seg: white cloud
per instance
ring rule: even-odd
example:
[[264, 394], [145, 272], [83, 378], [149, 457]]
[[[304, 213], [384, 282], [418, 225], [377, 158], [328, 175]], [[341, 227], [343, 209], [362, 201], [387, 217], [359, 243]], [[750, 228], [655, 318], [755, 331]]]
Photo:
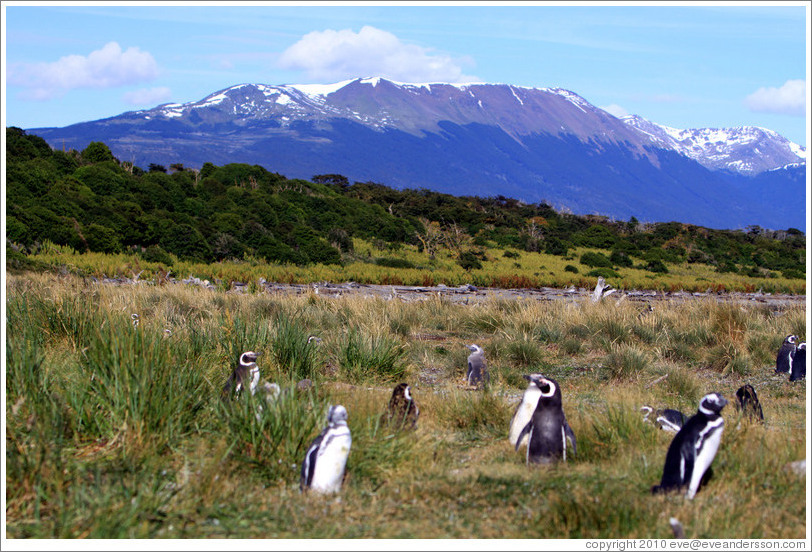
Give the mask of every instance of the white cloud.
[[152, 55], [135, 47], [130, 47], [124, 52], [116, 42], [109, 42], [100, 49], [92, 52], [87, 56], [75, 55], [64, 56], [54, 63], [16, 64], [10, 67], [7, 76], [9, 84], [26, 88], [27, 92], [21, 95], [25, 99], [45, 100], [60, 96], [70, 90], [78, 88], [107, 88], [139, 83], [152, 80], [158, 75], [158, 66]]
[[761, 87], [744, 100], [744, 105], [754, 112], [762, 112], [801, 116], [805, 116], [806, 88], [805, 80], [800, 79], [786, 81], [780, 88], [770, 87]]
[[141, 89], [125, 93], [123, 96], [123, 100], [127, 103], [133, 105], [153, 105], [168, 102], [171, 98], [171, 90], [167, 87], [154, 87], [156, 88]]
[[280, 68], [302, 70], [312, 79], [326, 82], [358, 77], [383, 77], [402, 82], [465, 82], [480, 81], [475, 77], [463, 74], [462, 65], [471, 63], [469, 59], [455, 59], [448, 55], [433, 52], [420, 46], [404, 43], [393, 34], [370, 26], [364, 26], [357, 34], [349, 29], [316, 31], [309, 33], [282, 53], [278, 61]]
[[605, 111], [618, 118], [624, 117], [629, 115], [628, 111], [624, 108], [616, 104], [609, 104], [611, 105], [600, 107]]

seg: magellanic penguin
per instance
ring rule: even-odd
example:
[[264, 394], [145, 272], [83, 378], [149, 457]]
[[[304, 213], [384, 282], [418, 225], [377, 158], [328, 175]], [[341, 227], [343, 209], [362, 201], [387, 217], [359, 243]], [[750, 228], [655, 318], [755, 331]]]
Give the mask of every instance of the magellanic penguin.
[[686, 498], [693, 499], [706, 472], [710, 467], [718, 449], [723, 431], [724, 421], [720, 413], [728, 401], [718, 393], [710, 393], [701, 399], [697, 413], [691, 417], [673, 439], [667, 452], [661, 483], [652, 487], [651, 493], [659, 493], [682, 489], [687, 486]]
[[745, 415], [749, 416], [751, 420], [756, 420], [763, 421], [764, 419], [762, 408], [755, 390], [750, 384], [745, 384], [738, 389], [736, 393], [737, 402], [736, 405], [737, 409]]
[[260, 353], [251, 351], [247, 351], [240, 356], [239, 363], [227, 380], [223, 389], [223, 396], [227, 398], [239, 393], [248, 385], [252, 396], [256, 391], [259, 380], [259, 369], [256, 363], [257, 358]]
[[784, 340], [777, 354], [775, 372], [778, 373], [785, 373], [790, 372], [792, 362], [796, 349], [796, 344], [795, 344], [797, 337], [794, 335], [789, 335]]
[[643, 421], [648, 421], [649, 416], [654, 412], [655, 416], [654, 423], [662, 430], [676, 433], [680, 430], [689, 417], [678, 410], [672, 409], [662, 409], [655, 412], [652, 407], [645, 405], [641, 409], [644, 414]]
[[487, 362], [484, 355], [484, 350], [476, 344], [466, 346], [472, 353], [467, 358], [467, 368], [466, 379], [469, 386], [478, 386], [483, 383], [487, 384], [491, 380], [487, 366]]
[[131, 316], [132, 324], [135, 329], [139, 326], [140, 318], [138, 314], [136, 313], [132, 313]]
[[576, 452], [576, 441], [574, 433], [567, 423], [562, 407], [562, 395], [558, 382], [544, 376], [530, 375], [540, 391], [540, 397], [531, 419], [520, 432], [516, 441], [515, 450], [519, 448], [525, 435], [529, 436], [526, 457], [526, 463], [549, 463], [554, 462], [561, 458], [566, 462], [566, 442], [568, 438], [575, 454]]
[[791, 372], [789, 381], [795, 381], [805, 379], [806, 367], [806, 343], [804, 342], [797, 346], [793, 359], [791, 367]]
[[347, 425], [347, 410], [341, 405], [331, 406], [327, 415], [328, 425], [314, 440], [307, 451], [302, 466], [300, 482], [300, 490], [304, 492], [309, 489], [321, 493], [334, 493], [339, 491], [341, 487], [352, 440], [350, 431]]
[[383, 422], [389, 424], [398, 429], [412, 429], [416, 428], [419, 413], [419, 409], [416, 404], [411, 394], [411, 387], [406, 383], [400, 383], [394, 388], [388, 404], [387, 410], [382, 417]]

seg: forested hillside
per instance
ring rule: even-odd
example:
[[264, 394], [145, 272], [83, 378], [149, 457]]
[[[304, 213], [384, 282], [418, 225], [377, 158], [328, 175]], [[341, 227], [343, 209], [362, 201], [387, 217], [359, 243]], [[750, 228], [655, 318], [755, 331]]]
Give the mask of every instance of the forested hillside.
[[401, 244], [415, 244], [431, 256], [440, 245], [455, 251], [461, 263], [475, 266], [477, 255], [486, 248], [520, 249], [565, 256], [576, 247], [588, 247], [607, 251], [593, 259], [594, 266], [619, 267], [635, 265], [657, 273], [666, 270], [665, 263], [701, 263], [715, 266], [718, 271], [758, 276], [782, 275], [786, 278], [805, 277], [805, 235], [797, 229], [767, 230], [754, 226], [739, 230], [715, 230], [676, 222], [652, 224], [562, 213], [545, 204], [527, 204], [504, 197], [458, 197], [425, 190], [396, 190], [379, 183], [351, 183], [342, 175], [316, 175], [309, 181], [288, 178], [259, 166], [235, 163], [218, 166], [206, 162], [199, 171], [174, 164], [168, 167], [153, 164], [144, 169], [115, 158], [105, 144], [95, 141], [82, 151], [55, 151], [41, 138], [13, 127], [7, 129], [7, 240], [24, 251], [48, 241], [83, 251], [106, 252], [135, 251], [152, 261], [170, 260], [169, 255], [206, 262], [252, 257], [277, 263], [308, 264], [336, 264], [353, 251], [353, 237], [396, 248]]

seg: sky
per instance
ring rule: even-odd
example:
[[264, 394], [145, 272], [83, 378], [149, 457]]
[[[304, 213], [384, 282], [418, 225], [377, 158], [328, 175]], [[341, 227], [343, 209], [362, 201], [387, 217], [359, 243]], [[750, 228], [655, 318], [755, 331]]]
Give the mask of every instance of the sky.
[[618, 116], [632, 114], [677, 129], [757, 126], [773, 130], [797, 144], [808, 146], [807, 102], [810, 10], [808, 2], [733, 3], [729, 2], [658, 3], [432, 2], [228, 2], [118, 2], [3, 2], [3, 118], [5, 125], [24, 128], [59, 127], [168, 103], [197, 101], [214, 92], [240, 83], [283, 84], [328, 84], [352, 78], [380, 76], [400, 82], [487, 82], [532, 87], [561, 87]]

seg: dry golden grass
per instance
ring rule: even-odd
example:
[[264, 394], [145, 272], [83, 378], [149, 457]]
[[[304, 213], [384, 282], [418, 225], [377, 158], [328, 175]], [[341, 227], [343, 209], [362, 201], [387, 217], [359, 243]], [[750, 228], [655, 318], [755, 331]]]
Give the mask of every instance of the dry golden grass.
[[[807, 482], [786, 470], [786, 464], [806, 457], [806, 388], [773, 373], [774, 353], [788, 332], [805, 338], [806, 314], [797, 306], [774, 309], [709, 300], [659, 303], [656, 311], [640, 318], [637, 304], [494, 299], [471, 307], [435, 297], [422, 301], [233, 294], [178, 285], [108, 286], [77, 278], [25, 273], [7, 279], [7, 535], [13, 537], [174, 538], [236, 537], [247, 538], [669, 538], [668, 517], [678, 517], [690, 538], [804, 538]], [[641, 421], [641, 404], [695, 411], [699, 397], [710, 391], [722, 392], [731, 402], [724, 412], [726, 427], [710, 484], [691, 502], [677, 495], [651, 496], [648, 489], [658, 482], [671, 436]], [[299, 394], [285, 415], [291, 434], [278, 443], [252, 426], [251, 402], [225, 409], [218, 394], [240, 351], [249, 348], [269, 353], [259, 362], [263, 376], [286, 386], [295, 383], [276, 350], [297, 351], [294, 341], [311, 333], [323, 339], [313, 357], [313, 394]], [[561, 383], [565, 412], [578, 440], [578, 454], [565, 464], [530, 469], [506, 441], [508, 423], [530, 372], [543, 372]], [[291, 436], [336, 402], [347, 406], [353, 439], [346, 483], [339, 498], [301, 495], [297, 486], [302, 453]], [[366, 358], [377, 363], [392, 344], [403, 347], [402, 367], [422, 412], [417, 431], [397, 434], [378, 424], [396, 379], [371, 368], [364, 380], [347, 379], [345, 351], [354, 332], [387, 340], [370, 346]], [[98, 358], [131, 372], [130, 389], [175, 394], [197, 389], [195, 396], [169, 397], [137, 411], [130, 403], [98, 402], [105, 396], [94, 383], [103, 370]], [[466, 343], [484, 346], [492, 375], [491, 387], [476, 392], [463, 385]], [[732, 404], [736, 389], [747, 381], [757, 389], [764, 408], [764, 425], [741, 418]], [[159, 372], [176, 369], [201, 376], [177, 381], [158, 378]], [[278, 330], [293, 320], [299, 329], [282, 334]], [[129, 320], [133, 311], [141, 316], [137, 331]], [[138, 426], [132, 416], [139, 411], [145, 422]], [[198, 402], [193, 417], [185, 410]]]

